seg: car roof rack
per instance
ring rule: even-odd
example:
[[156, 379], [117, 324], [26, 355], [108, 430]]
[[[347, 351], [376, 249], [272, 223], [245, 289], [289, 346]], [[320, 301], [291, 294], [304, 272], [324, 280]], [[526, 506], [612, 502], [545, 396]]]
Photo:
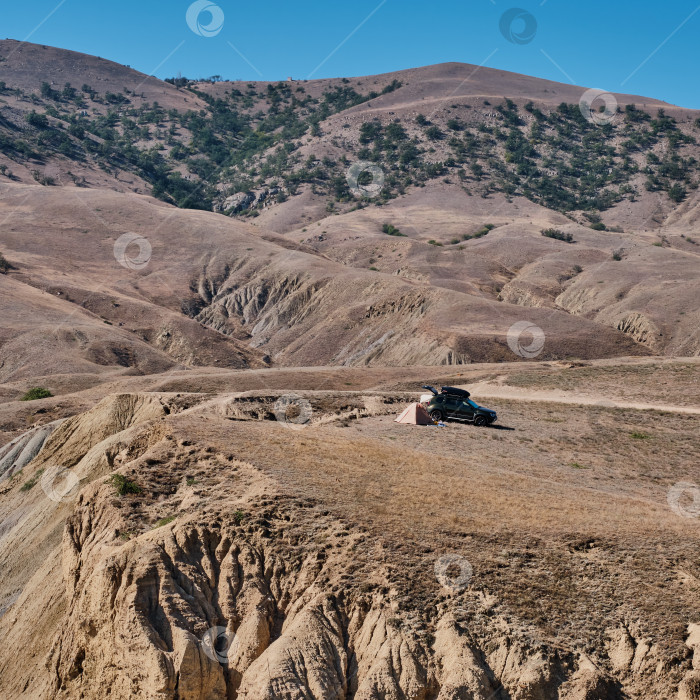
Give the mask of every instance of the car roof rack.
[[441, 387], [441, 393], [443, 394], [465, 398], [469, 398], [471, 396], [470, 392], [462, 389], [451, 387]]

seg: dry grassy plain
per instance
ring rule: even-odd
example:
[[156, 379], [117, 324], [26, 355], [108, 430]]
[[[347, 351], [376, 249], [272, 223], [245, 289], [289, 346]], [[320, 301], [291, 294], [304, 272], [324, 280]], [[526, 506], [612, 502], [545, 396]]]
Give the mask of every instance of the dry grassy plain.
[[[405, 575], [415, 583], [435, 588], [433, 566], [437, 552], [456, 551], [469, 559], [475, 570], [474, 585], [495, 596], [520, 619], [530, 621], [563, 644], [603, 649], [606, 630], [626, 621], [639, 621], [645, 635], [661, 638], [682, 659], [686, 625], [700, 614], [700, 565], [696, 544], [698, 521], [677, 516], [667, 505], [667, 491], [675, 482], [698, 480], [700, 416], [670, 413], [499, 399], [483, 402], [499, 412], [499, 424], [487, 430], [450, 422], [446, 428], [398, 426], [391, 415], [312, 426], [300, 431], [273, 423], [217, 420], [213, 415], [180, 417], [176, 421], [203, 441], [261, 468], [295, 494], [318, 499], [355, 527], [365, 526], [405, 555]], [[696, 364], [685, 371], [697, 380], [700, 369]], [[645, 382], [644, 368], [636, 378]]]

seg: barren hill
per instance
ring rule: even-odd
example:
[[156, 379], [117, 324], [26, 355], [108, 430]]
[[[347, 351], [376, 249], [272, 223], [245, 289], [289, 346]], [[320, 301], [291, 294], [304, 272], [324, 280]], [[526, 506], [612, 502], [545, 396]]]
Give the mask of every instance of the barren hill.
[[[405, 254], [403, 275], [390, 268], [383, 272], [364, 269], [358, 260], [348, 265], [302, 246], [216, 214], [180, 211], [134, 195], [77, 189], [66, 199], [57, 188], [5, 185], [0, 204], [6, 223], [1, 239], [3, 252], [16, 268], [0, 279], [9, 292], [3, 296], [8, 324], [2, 353], [4, 381], [21, 380], [30, 365], [35, 375], [59, 374], [57, 346], [99, 365], [117, 365], [151, 374], [145, 363], [158, 361], [161, 371], [175, 362], [191, 365], [250, 366], [262, 360], [282, 365], [359, 364], [460, 364], [476, 360], [514, 357], [505, 338], [510, 327], [526, 316], [544, 329], [548, 338], [543, 357], [584, 357], [650, 353], [647, 345], [616, 328], [541, 302], [526, 310], [515, 300], [501, 300], [496, 289], [499, 280], [513, 280], [507, 266], [522, 267], [524, 260], [501, 261], [473, 244], [456, 260], [417, 240], [415, 252]], [[125, 231], [148, 240], [150, 258], [142, 269], [131, 270], [119, 264], [113, 248]], [[542, 257], [555, 256], [560, 246], [546, 243], [538, 233], [535, 242], [543, 241]], [[591, 251], [592, 263], [605, 275], [604, 253]], [[382, 255], [366, 240], [365, 255]], [[598, 338], [594, 349], [589, 343], [593, 334]], [[78, 330], [84, 323], [93, 331]], [[63, 373], [72, 365], [64, 360]], [[567, 270], [565, 259], [557, 267]]]
[[[37, 329], [14, 321], [3, 369], [7, 380], [24, 376], [15, 359], [30, 342], [35, 358], [47, 347], [47, 374], [56, 374], [57, 359], [78, 349], [79, 364], [65, 358], [63, 367], [81, 374], [95, 366], [147, 372], [175, 363], [250, 366], [263, 362], [286, 365], [456, 363], [513, 357], [506, 335], [516, 322], [527, 321], [542, 329], [547, 339], [542, 357], [584, 357], [655, 353], [689, 355], [698, 353], [697, 244], [685, 223], [694, 221], [696, 189], [692, 112], [656, 113], [657, 102], [619, 94], [614, 124], [588, 124], [574, 102], [580, 89], [496, 70], [449, 64], [365, 78], [263, 84], [159, 82], [121, 66], [62, 50], [4, 42], [4, 154], [18, 171], [6, 167], [2, 206], [8, 219], [0, 244], [14, 267], [3, 284], [35, 287], [78, 309], [72, 320], [92, 324], [84, 339], [68, 323], [55, 339], [62, 352], [31, 341]], [[345, 171], [356, 158], [381, 170], [385, 185], [375, 197], [351, 192]], [[152, 253], [143, 270], [129, 270], [115, 260], [114, 245], [126, 233], [143, 237]], [[149, 178], [158, 197], [184, 206], [223, 209], [229, 216], [180, 212], [130, 193], [147, 191]], [[95, 75], [102, 77], [100, 90], [70, 87]], [[575, 145], [570, 155], [561, 155], [562, 133]], [[681, 202], [671, 200], [676, 187], [684, 191]], [[57, 89], [59, 73], [72, 85]], [[589, 166], [595, 172], [584, 176], [574, 169]], [[105, 187], [123, 192], [122, 196], [104, 194]], [[170, 101], [156, 100], [161, 89]], [[544, 165], [561, 177], [545, 175]]]
[[19, 90], [24, 94], [41, 94], [42, 84], [46, 82], [52, 89], [62, 93], [67, 85], [78, 92], [94, 92], [100, 96], [122, 94], [127, 90], [136, 105], [157, 102], [167, 109], [173, 108], [178, 110], [195, 109], [204, 105], [193, 96], [185, 94], [170, 84], [122, 65], [106, 59], [64, 49], [7, 39], [0, 42], [0, 54], [1, 60], [0, 77], [11, 90]]
[[[499, 100], [505, 97], [522, 98], [556, 106], [563, 102], [578, 102], [586, 87], [557, 82], [484, 66], [453, 62], [368, 76], [293, 81], [303, 86], [315, 97], [321, 97], [325, 91], [337, 86], [339, 82], [359, 91], [364, 88], [375, 91], [398, 80], [402, 85], [400, 92], [377, 96], [369, 103], [352, 111], [363, 111], [381, 107], [383, 103], [406, 109], [424, 101], [440, 103], [448, 99], [478, 98]], [[222, 97], [232, 90], [249, 83], [222, 81], [217, 83], [197, 82], [195, 86], [207, 94]], [[655, 108], [662, 107], [676, 108], [667, 103], [648, 97], [615, 93], [618, 103], [623, 106], [630, 104]], [[251, 84], [265, 86], [272, 83], [251, 80]]]
[[258, 216], [263, 210], [298, 201], [317, 219], [327, 211], [347, 210], [355, 204], [345, 180], [351, 162], [368, 160], [384, 171], [385, 179], [378, 201], [385, 202], [428, 182], [456, 179], [466, 194], [488, 197], [498, 193], [525, 197], [575, 218], [603, 213], [609, 224], [656, 228], [695, 190], [698, 151], [696, 113], [645, 97], [617, 94], [589, 103], [597, 122], [580, 111], [587, 89], [466, 64], [446, 64], [363, 78], [285, 82], [196, 82], [183, 77], [164, 83], [108, 61], [48, 47], [8, 41], [0, 43], [1, 130], [4, 176], [48, 185], [101, 186], [152, 194], [180, 206], [222, 210], [231, 215]]

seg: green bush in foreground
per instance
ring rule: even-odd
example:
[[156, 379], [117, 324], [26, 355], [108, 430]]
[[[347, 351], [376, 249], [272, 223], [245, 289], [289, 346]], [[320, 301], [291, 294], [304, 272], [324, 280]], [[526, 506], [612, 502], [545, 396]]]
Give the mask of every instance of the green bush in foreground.
[[129, 480], [126, 476], [119, 474], [113, 474], [106, 483], [112, 484], [119, 496], [124, 496], [128, 494], [138, 494], [143, 490], [133, 481]]
[[53, 395], [49, 390], [41, 387], [35, 387], [26, 392], [20, 401], [30, 401], [42, 399], [52, 397]]

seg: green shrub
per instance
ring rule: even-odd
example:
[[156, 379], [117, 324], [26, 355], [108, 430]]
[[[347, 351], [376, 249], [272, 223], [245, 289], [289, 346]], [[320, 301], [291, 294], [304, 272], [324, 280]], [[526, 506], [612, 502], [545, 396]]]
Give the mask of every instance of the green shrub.
[[174, 521], [177, 518], [174, 516], [169, 516], [161, 519], [156, 522], [153, 529], [158, 528], [164, 526]]
[[6, 274], [9, 270], [16, 269], [0, 252], [0, 274]]
[[28, 116], [27, 114], [26, 120], [30, 125], [40, 129], [47, 129], [49, 125], [48, 120], [45, 114], [39, 114], [32, 110]]
[[569, 243], [574, 243], [573, 235], [570, 233], [566, 233], [554, 228], [551, 228], [540, 231], [543, 236], [558, 240]]
[[36, 387], [27, 391], [21, 399], [21, 401], [30, 401], [42, 399], [52, 397], [53, 395], [49, 390], [41, 387]]
[[57, 100], [61, 97], [57, 90], [52, 89], [50, 84], [44, 80], [41, 85], [40, 91], [42, 98], [53, 100]]
[[600, 222], [596, 222], [592, 224], [591, 225], [590, 229], [598, 231], [602, 231], [606, 230], [606, 227], [604, 223]]
[[360, 143], [365, 144], [378, 141], [382, 138], [383, 126], [379, 120], [374, 120], [370, 122], [365, 122], [361, 125], [360, 132]]
[[20, 491], [27, 492], [33, 488], [39, 480], [44, 471], [43, 467], [37, 471], [31, 478], [20, 487]]
[[667, 191], [669, 197], [672, 201], [676, 203], [680, 203], [684, 200], [687, 195], [687, 191], [685, 187], [684, 187], [678, 183], [674, 183]]
[[124, 496], [128, 494], [136, 494], [141, 493], [142, 489], [133, 481], [130, 480], [125, 476], [121, 474], [112, 474], [106, 483], [111, 484], [115, 489], [119, 496]]
[[391, 224], [387, 224], [385, 223], [382, 228], [382, 231], [386, 234], [391, 236], [402, 237], [406, 237], [406, 235], [401, 233], [400, 230]]
[[403, 141], [407, 139], [408, 135], [401, 123], [393, 122], [386, 126], [385, 133], [388, 140], [393, 141]]
[[612, 259], [616, 261], [620, 261], [622, 260], [622, 256], [623, 250], [619, 249], [614, 251], [612, 255]]
[[235, 511], [233, 515], [233, 517], [235, 524], [240, 525], [246, 517], [246, 516], [245, 512], [239, 509], [239, 510]]
[[486, 224], [474, 234], [473, 234], [472, 238], [480, 238], [486, 235], [495, 228], [495, 224]]

